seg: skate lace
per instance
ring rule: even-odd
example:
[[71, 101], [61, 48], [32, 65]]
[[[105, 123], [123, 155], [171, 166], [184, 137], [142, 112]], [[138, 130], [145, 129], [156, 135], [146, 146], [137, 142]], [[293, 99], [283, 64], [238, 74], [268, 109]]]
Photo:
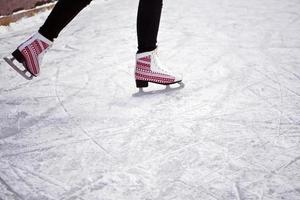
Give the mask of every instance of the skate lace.
[[171, 73], [167, 70], [161, 67], [161, 66], [165, 66], [161, 61], [159, 58], [159, 54], [157, 49], [155, 50], [154, 51], [152, 55], [154, 64], [155, 64], [156, 68], [160, 70], [161, 72], [166, 74], [170, 74]]

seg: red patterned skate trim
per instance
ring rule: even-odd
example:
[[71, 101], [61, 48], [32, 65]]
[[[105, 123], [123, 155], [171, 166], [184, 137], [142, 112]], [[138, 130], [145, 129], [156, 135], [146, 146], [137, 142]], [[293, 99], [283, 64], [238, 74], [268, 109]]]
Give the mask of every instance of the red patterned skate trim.
[[139, 69], [150, 70], [151, 65], [148, 63], [144, 63], [137, 61], [137, 68]]
[[39, 62], [39, 56], [43, 51], [49, 47], [49, 45], [42, 41], [38, 40], [34, 40], [31, 44], [27, 45], [21, 52], [24, 57], [25, 61], [25, 65], [28, 71], [35, 76], [37, 76], [38, 75], [40, 71]]
[[135, 74], [136, 80], [139, 80], [148, 81], [152, 82], [164, 84], [169, 84], [174, 82], [175, 80], [175, 78], [167, 78], [155, 76], [151, 76], [137, 73]]
[[135, 77], [136, 80], [141, 80], [146, 81], [163, 84], [169, 84], [174, 82], [176, 78], [167, 74], [166, 74], [155, 72], [151, 70], [151, 58], [150, 56], [146, 56], [137, 60], [136, 66]]
[[151, 56], [150, 55], [139, 59], [141, 61], [149, 62], [150, 64], [151, 60]]

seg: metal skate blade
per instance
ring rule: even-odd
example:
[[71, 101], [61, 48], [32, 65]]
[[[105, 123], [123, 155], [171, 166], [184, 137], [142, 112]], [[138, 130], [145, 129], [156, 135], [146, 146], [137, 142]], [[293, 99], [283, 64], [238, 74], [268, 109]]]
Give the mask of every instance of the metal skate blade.
[[170, 85], [166, 85], [166, 88], [165, 89], [150, 91], [144, 91], [143, 88], [139, 88], [139, 92], [136, 93], [131, 96], [135, 97], [139, 97], [147, 95], [151, 95], [162, 94], [173, 92], [184, 88], [185, 86], [185, 84], [181, 82], [177, 83], [171, 85], [179, 84], [179, 87], [171, 87]]
[[12, 68], [23, 77], [28, 80], [30, 80], [34, 77], [33, 76], [27, 69], [21, 70], [18, 66], [13, 63], [13, 62], [15, 59], [14, 57], [8, 58], [10, 57], [6, 57], [2, 58], [8, 63], [9, 66], [10, 64], [11, 68]]

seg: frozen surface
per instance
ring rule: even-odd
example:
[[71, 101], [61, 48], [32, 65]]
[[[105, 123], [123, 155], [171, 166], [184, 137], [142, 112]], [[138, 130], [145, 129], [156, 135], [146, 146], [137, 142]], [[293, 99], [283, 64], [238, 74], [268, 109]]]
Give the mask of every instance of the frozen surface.
[[[47, 199], [76, 200], [240, 200], [300, 200], [300, 0], [186, 0], [170, 0], [165, 2], [159, 38], [161, 57], [173, 70], [184, 73], [185, 89], [166, 93], [156, 93], [139, 97], [131, 96], [138, 91], [134, 86], [133, 71], [136, 47], [135, 19], [138, 0], [121, 0], [99, 1], [94, 2], [65, 30], [45, 57], [41, 76], [29, 82], [15, 73], [1, 59], [0, 66], [0, 200], [43, 200]], [[22, 20], [8, 27], [0, 27], [0, 57], [5, 56], [42, 24], [48, 13], [43, 13], [34, 17]], [[164, 87], [152, 85], [147, 91], [164, 89]]]

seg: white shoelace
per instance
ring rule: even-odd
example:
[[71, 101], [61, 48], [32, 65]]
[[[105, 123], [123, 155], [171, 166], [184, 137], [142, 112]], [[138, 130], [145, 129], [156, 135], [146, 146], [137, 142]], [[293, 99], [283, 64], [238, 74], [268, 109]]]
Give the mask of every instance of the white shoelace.
[[152, 54], [152, 55], [154, 62], [155, 67], [161, 71], [162, 72], [166, 74], [170, 75], [170, 72], [167, 70], [161, 67], [162, 66], [164, 66], [162, 62], [161, 62], [159, 58], [157, 48]]

